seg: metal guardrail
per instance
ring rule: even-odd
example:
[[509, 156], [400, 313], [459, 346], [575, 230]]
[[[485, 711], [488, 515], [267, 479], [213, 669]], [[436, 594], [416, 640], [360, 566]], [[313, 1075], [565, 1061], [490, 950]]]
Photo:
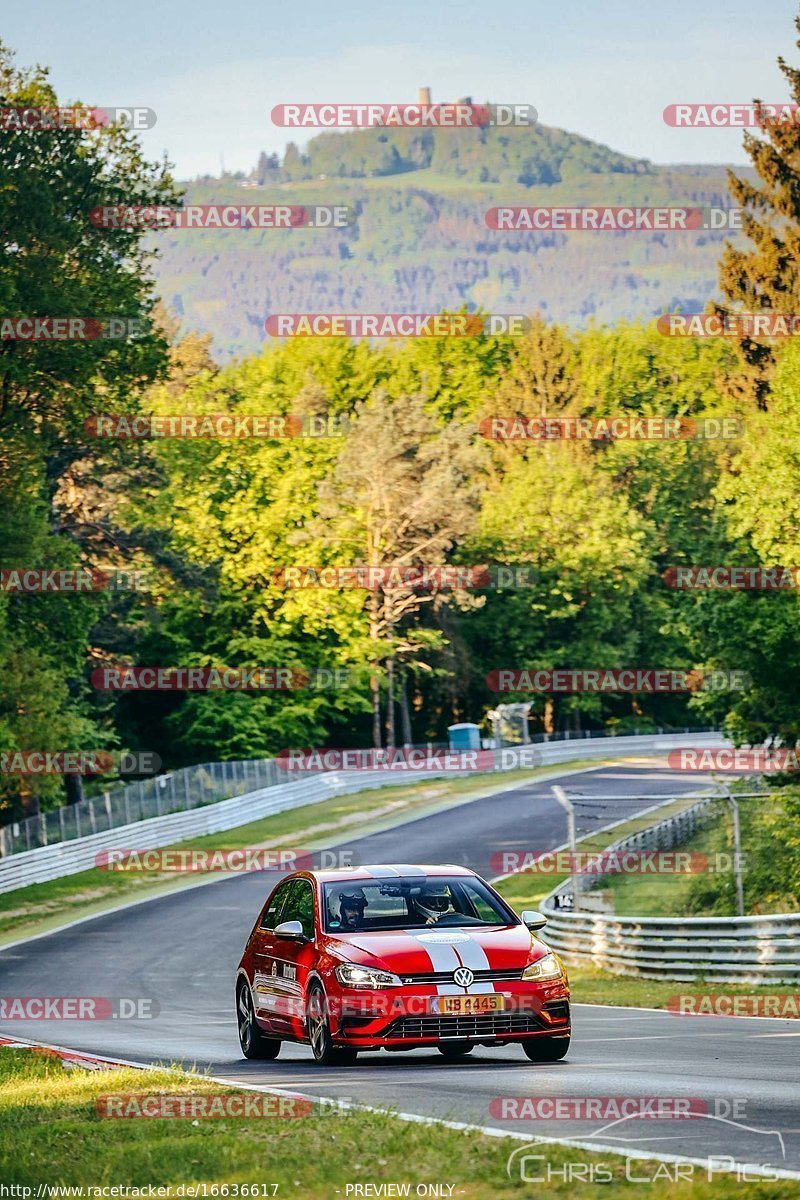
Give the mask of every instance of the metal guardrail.
[[[557, 899], [566, 892], [570, 884], [560, 884], [540, 906], [549, 919], [544, 940], [569, 962], [588, 964], [613, 973], [688, 982], [699, 979], [715, 983], [761, 983], [800, 984], [800, 912], [746, 917], [631, 917], [559, 908]], [[671, 816], [607, 848], [607, 852], [622, 848], [669, 849], [687, 840], [702, 809], [721, 798], [709, 795], [678, 816]]]
[[711, 982], [800, 984], [800, 913], [757, 917], [701, 918], [628, 918], [601, 914], [560, 911], [546, 901], [543, 907], [548, 919], [546, 942], [569, 961], [587, 963], [613, 973], [688, 981], [702, 979]]
[[[213, 803], [206, 803], [185, 811], [159, 815], [96, 831], [85, 836], [12, 854], [0, 859], [0, 893], [87, 870], [95, 866], [96, 856], [100, 851], [115, 848], [134, 850], [155, 849], [185, 839], [229, 830], [278, 812], [323, 802], [332, 796], [348, 794], [377, 787], [407, 784], [454, 773], [450, 772], [414, 771], [406, 769], [398, 774], [383, 770], [364, 772], [306, 773], [304, 778], [276, 784]], [[534, 764], [547, 765], [582, 758], [603, 758], [609, 756], [609, 739], [587, 739], [578, 746], [575, 739], [538, 746]], [[686, 734], [619, 736], [613, 739], [613, 754], [653, 755], [686, 744]], [[709, 748], [727, 746], [727, 740], [717, 733], [692, 734], [693, 746]]]
[[340, 773], [322, 775], [251, 792], [193, 810], [159, 816], [69, 841], [35, 849], [0, 860], [0, 893], [91, 869], [96, 865], [97, 856], [102, 850], [121, 849], [142, 851], [167, 846], [185, 839], [205, 836], [225, 831], [279, 812], [324, 801], [332, 797], [401, 781], [364, 772], [347, 776]]
[[92, 834], [126, 826], [132, 823], [196, 808], [284, 782], [290, 777], [277, 766], [275, 759], [202, 764], [111, 788], [96, 796], [0, 827], [0, 858], [41, 847], [82, 838]]

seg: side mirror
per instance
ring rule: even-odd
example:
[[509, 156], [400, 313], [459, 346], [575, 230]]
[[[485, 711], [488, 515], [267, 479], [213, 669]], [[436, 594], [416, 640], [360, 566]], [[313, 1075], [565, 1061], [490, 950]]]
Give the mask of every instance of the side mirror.
[[299, 920], [292, 920], [283, 922], [276, 926], [274, 933], [276, 937], [290, 940], [305, 941], [309, 940], [304, 935], [302, 924]]
[[542, 929], [547, 923], [547, 916], [536, 910], [524, 910], [521, 914], [521, 918], [523, 922], [529, 930], [534, 931]]

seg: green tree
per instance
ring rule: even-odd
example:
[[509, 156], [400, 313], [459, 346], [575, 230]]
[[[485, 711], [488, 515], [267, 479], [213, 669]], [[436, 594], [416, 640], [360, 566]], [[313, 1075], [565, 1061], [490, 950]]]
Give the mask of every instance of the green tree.
[[[772, 122], [765, 114], [762, 119], [763, 137], [745, 132], [744, 147], [759, 179], [755, 183], [729, 170], [729, 185], [733, 198], [742, 210], [742, 231], [752, 245], [745, 249], [728, 242], [720, 264], [720, 284], [724, 295], [736, 309], [751, 312], [797, 313], [800, 302], [800, 129], [794, 121]], [[769, 383], [778, 356], [772, 343], [755, 337], [744, 337], [737, 340], [742, 370], [731, 375], [730, 384], [732, 391], [763, 409], [768, 403]], [[788, 84], [792, 104], [800, 104], [800, 71], [779, 57], [778, 65]], [[795, 28], [800, 32], [799, 15], [795, 20]]]
[[[716, 489], [719, 506], [727, 526], [733, 561], [746, 566], [787, 567], [796, 571], [800, 558], [800, 440], [795, 423], [800, 393], [800, 351], [791, 344], [779, 364], [770, 389], [769, 412], [756, 414], [748, 423], [747, 434], [731, 471], [722, 476]], [[736, 700], [729, 718], [738, 739], [756, 744], [768, 739], [792, 747], [800, 741], [800, 712], [797, 705], [797, 675], [800, 668], [800, 607], [796, 586], [784, 592], [769, 591], [707, 596], [702, 616], [709, 641], [718, 657], [730, 657], [753, 678], [752, 686]]]
[[[324, 501], [323, 516], [332, 523], [330, 532], [349, 563], [419, 567], [445, 565], [449, 553], [470, 529], [478, 502], [480, 458], [468, 428], [451, 422], [443, 427], [428, 410], [428, 397], [418, 394], [390, 399], [384, 391], [377, 391], [357, 408], [351, 432], [338, 458], [332, 477], [322, 490]], [[387, 743], [395, 746], [394, 671], [396, 658], [418, 669], [427, 666], [424, 650], [438, 640], [413, 622], [425, 602], [445, 603], [449, 596], [436, 588], [422, 593], [412, 587], [392, 584], [373, 590], [369, 597], [369, 636], [375, 650], [371, 688], [373, 704], [373, 745], [381, 746], [380, 697], [378, 667], [385, 660], [387, 676]]]
[[[166, 204], [178, 199], [165, 166], [147, 165], [133, 136], [119, 128], [95, 130], [6, 130], [0, 140], [0, 237], [4, 250], [0, 270], [0, 304], [4, 317], [78, 317], [132, 321], [137, 335], [116, 340], [5, 340], [0, 341], [0, 559], [3, 567], [72, 567], [82, 563], [83, 498], [75, 474], [81, 461], [93, 472], [95, 489], [108, 462], [108, 450], [100, 451], [84, 424], [99, 406], [130, 409], [132, 393], [156, 376], [165, 361], [166, 344], [152, 324], [153, 284], [140, 231], [97, 229], [90, 218], [94, 208], [116, 204]], [[74, 750], [76, 738], [97, 744], [110, 733], [91, 720], [84, 679], [87, 640], [104, 603], [96, 597], [57, 595], [0, 595], [0, 659], [4, 672], [3, 733], [10, 745], [27, 749]], [[58, 100], [44, 70], [18, 71], [9, 50], [0, 44], [0, 107], [58, 109]], [[7, 779], [2, 782], [8, 804], [35, 808], [40, 797], [52, 803], [57, 791], [54, 781]]]
[[[637, 596], [653, 569], [647, 548], [653, 527], [634, 510], [608, 477], [592, 469], [592, 460], [576, 447], [562, 444], [549, 457], [533, 452], [516, 456], [485, 494], [474, 553], [528, 567], [531, 574], [520, 577], [525, 586], [489, 593], [481, 610], [470, 615], [467, 633], [479, 689], [486, 693], [485, 677], [499, 669], [597, 668], [635, 665], [640, 650], [635, 615]], [[588, 695], [568, 698], [533, 697], [533, 703], [546, 731], [557, 727], [559, 709], [572, 717], [579, 728], [578, 712], [601, 717], [602, 698]], [[510, 700], [531, 699], [524, 694], [507, 696]]]

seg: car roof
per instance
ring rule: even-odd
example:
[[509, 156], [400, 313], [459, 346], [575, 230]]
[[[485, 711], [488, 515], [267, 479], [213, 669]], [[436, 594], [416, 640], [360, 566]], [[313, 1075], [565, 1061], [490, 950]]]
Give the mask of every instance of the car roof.
[[389, 865], [364, 865], [355, 867], [321, 870], [313, 870], [306, 872], [321, 882], [330, 882], [395, 878], [405, 876], [474, 876], [474, 872], [462, 866], [447, 864], [431, 865], [409, 864], [393, 864]]

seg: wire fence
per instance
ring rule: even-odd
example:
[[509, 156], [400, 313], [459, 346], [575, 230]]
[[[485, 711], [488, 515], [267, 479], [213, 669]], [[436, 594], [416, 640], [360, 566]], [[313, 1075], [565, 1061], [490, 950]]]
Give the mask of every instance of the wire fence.
[[[290, 778], [275, 759], [209, 762], [112, 788], [96, 796], [15, 822], [0, 829], [0, 856], [10, 855], [39, 847], [72, 840], [154, 817], [188, 810], [285, 782]], [[300, 778], [299, 773], [293, 772], [292, 779]]]
[[[800, 913], [788, 912], [746, 916], [741, 905], [737, 916], [639, 916], [622, 914], [589, 904], [594, 887], [604, 881], [604, 873], [587, 877], [573, 876], [556, 887], [540, 904], [549, 921], [543, 939], [570, 963], [583, 963], [611, 973], [685, 981], [701, 979], [708, 983], [800, 984]], [[627, 851], [668, 851], [685, 844], [717, 817], [729, 794], [700, 796], [690, 807], [655, 820], [652, 824], [605, 847], [604, 855]], [[776, 794], [759, 786], [757, 790], [735, 793], [736, 800], [767, 800]], [[732, 866], [741, 881], [741, 853], [733, 846]], [[682, 797], [658, 797], [660, 807]]]

